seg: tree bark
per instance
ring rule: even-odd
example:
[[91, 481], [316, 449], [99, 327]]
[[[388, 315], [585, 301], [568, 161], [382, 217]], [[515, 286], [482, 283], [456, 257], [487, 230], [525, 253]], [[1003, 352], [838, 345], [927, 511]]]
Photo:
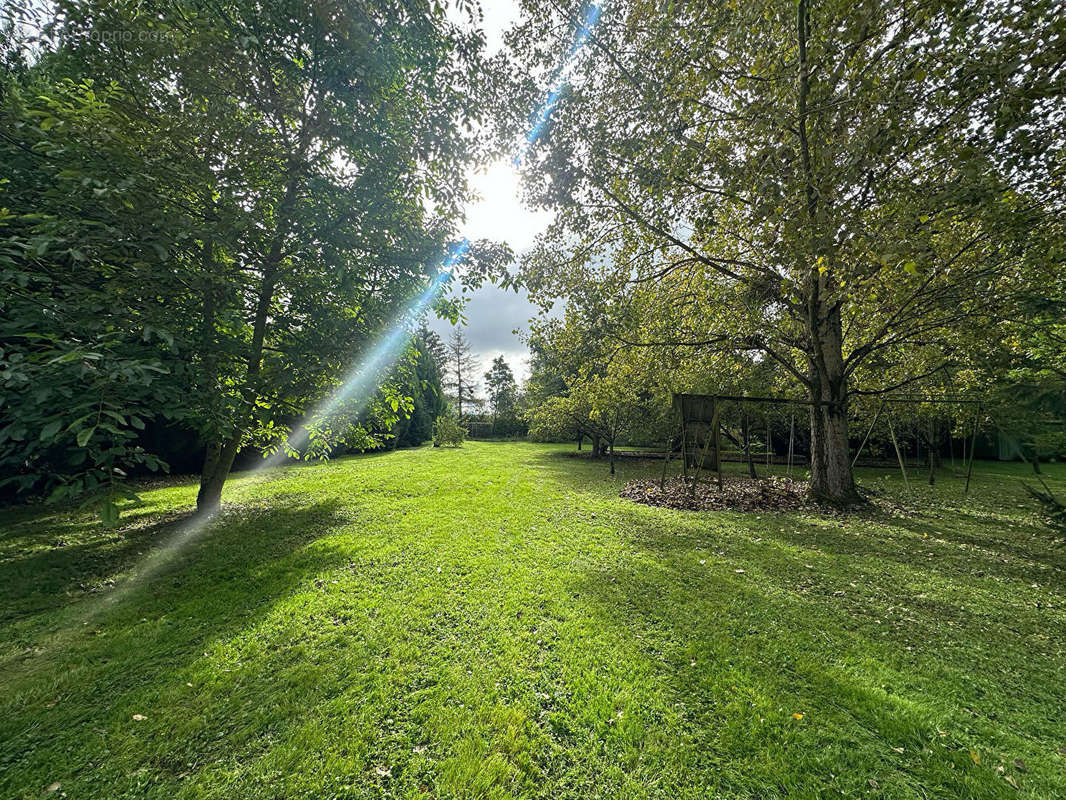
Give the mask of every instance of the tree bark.
[[833, 310], [825, 315], [817, 315], [822, 321], [811, 331], [812, 347], [810, 371], [811, 473], [809, 493], [815, 500], [839, 505], [851, 505], [861, 501], [855, 484], [849, 452], [846, 379], [842, 354], [842, 333], [841, 318], [838, 310]]
[[814, 499], [839, 505], [851, 505], [860, 501], [852, 473], [848, 450], [848, 429], [843, 400], [829, 396], [811, 408], [811, 476], [809, 492]]
[[214, 443], [208, 446], [202, 471], [200, 485], [197, 496], [197, 513], [211, 516], [219, 510], [221, 503], [221, 494], [240, 444], [240, 437], [238, 436], [225, 443]]
[[610, 472], [611, 476], [615, 474], [615, 458], [614, 439], [612, 438], [609, 444], [609, 450]]

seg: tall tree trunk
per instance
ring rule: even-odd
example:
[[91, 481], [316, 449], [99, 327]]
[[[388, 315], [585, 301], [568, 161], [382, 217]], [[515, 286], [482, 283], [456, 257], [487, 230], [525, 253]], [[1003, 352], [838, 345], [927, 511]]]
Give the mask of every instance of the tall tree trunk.
[[928, 475], [928, 483], [930, 486], [935, 485], [936, 475], [941, 466], [941, 458], [940, 447], [941, 441], [940, 428], [937, 420], [932, 420], [929, 426], [929, 437], [927, 443]]
[[[201, 264], [203, 283], [203, 301], [200, 334], [201, 379], [203, 392], [217, 393], [219, 381], [216, 336], [217, 290], [215, 283], [215, 264], [213, 238], [206, 234], [201, 244]], [[207, 514], [215, 512], [220, 504], [221, 484], [218, 479], [219, 467], [222, 459], [223, 443], [219, 441], [207, 442], [197, 498], [197, 512]], [[209, 197], [206, 201], [205, 217], [210, 219], [214, 204]]]
[[609, 447], [610, 475], [615, 475], [615, 455], [614, 440], [613, 438], [610, 440]]
[[197, 513], [210, 515], [217, 512], [221, 504], [221, 495], [240, 444], [240, 437], [236, 436], [228, 442], [212, 444], [208, 446], [197, 496]]
[[[209, 445], [205, 458], [197, 500], [197, 509], [199, 513], [213, 514], [221, 505], [221, 494], [239, 447], [246, 421], [240, 421], [233, 437], [228, 441]], [[275, 275], [269, 271], [264, 277], [264, 282], [258, 299], [246, 380], [246, 396], [254, 405], [254, 398], [258, 396], [257, 382], [261, 367], [266, 325], [273, 294]]]
[[840, 307], [827, 293], [827, 275], [832, 263], [819, 264], [815, 257], [824, 262], [830, 254], [825, 251], [819, 220], [819, 199], [808, 131], [808, 97], [810, 93], [810, 73], [807, 50], [810, 23], [807, 0], [799, 0], [797, 7], [797, 133], [808, 229], [810, 258], [806, 305], [806, 322], [811, 345], [808, 354], [811, 433], [810, 494], [816, 500], [844, 505], [860, 500], [854, 482], [848, 444], [847, 391], [842, 350], [843, 333]]
[[460, 423], [463, 417], [463, 407], [462, 409], [463, 394], [462, 371], [459, 362], [459, 357], [457, 354], [457, 367], [456, 371], [457, 379], [457, 418]]
[[816, 500], [841, 505], [849, 505], [860, 501], [854, 480], [849, 451], [846, 379], [842, 354], [842, 328], [839, 310], [831, 310], [825, 315], [817, 315], [822, 321], [811, 331], [812, 349], [810, 371], [811, 425], [810, 494]]
[[[259, 392], [258, 380], [260, 375], [270, 308], [280, 275], [284, 243], [292, 224], [291, 214], [299, 187], [299, 178], [291, 168], [290, 177], [283, 197], [278, 209], [278, 222], [270, 249], [264, 261], [261, 280], [252, 327], [252, 337], [247, 358], [244, 393], [250, 408], [254, 408]], [[251, 420], [250, 416], [238, 420], [232, 438], [224, 443], [213, 443], [208, 446], [197, 499], [197, 512], [211, 514], [218, 510], [221, 503], [221, 493], [240, 445], [244, 429]]]

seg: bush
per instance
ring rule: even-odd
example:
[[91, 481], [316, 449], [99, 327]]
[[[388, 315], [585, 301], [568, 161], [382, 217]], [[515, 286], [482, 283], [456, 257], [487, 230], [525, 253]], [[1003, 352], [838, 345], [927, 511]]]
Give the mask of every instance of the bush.
[[463, 428], [454, 417], [447, 415], [438, 416], [433, 425], [433, 447], [450, 446], [461, 446], [467, 434], [467, 429]]

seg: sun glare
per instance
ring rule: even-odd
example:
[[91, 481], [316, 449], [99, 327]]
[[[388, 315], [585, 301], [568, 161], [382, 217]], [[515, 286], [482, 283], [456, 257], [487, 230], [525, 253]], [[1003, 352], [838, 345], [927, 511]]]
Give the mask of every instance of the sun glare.
[[470, 240], [485, 239], [506, 241], [516, 253], [531, 247], [537, 234], [543, 231], [551, 222], [553, 215], [548, 211], [532, 209], [524, 204], [521, 197], [521, 179], [517, 167], [509, 161], [501, 160], [472, 172], [470, 182], [476, 197], [467, 208], [464, 229], [465, 236]]

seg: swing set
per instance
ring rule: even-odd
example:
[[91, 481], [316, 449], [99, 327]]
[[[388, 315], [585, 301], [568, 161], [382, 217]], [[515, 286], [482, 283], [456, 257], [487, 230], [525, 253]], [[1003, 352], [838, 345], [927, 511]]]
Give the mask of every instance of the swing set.
[[[939, 397], [935, 398], [900, 396], [887, 396], [882, 398], [869, 427], [852, 461], [852, 467], [855, 466], [884, 409], [887, 404], [936, 405], [975, 405], [968, 454], [966, 446], [967, 438], [962, 439], [963, 446], [962, 459], [966, 472], [964, 493], [968, 493], [971, 484], [975, 447], [981, 419], [982, 400], [965, 397]], [[885, 416], [893, 448], [899, 465], [905, 488], [909, 491], [909, 480], [899, 442], [890, 416]], [[948, 442], [951, 448], [951, 437]], [[953, 451], [951, 457], [954, 462]]]
[[[718, 489], [722, 489], [724, 453], [722, 443], [723, 436], [737, 446], [748, 466], [750, 476], [756, 480], [754, 447], [751, 438], [751, 406], [768, 409], [766, 414], [765, 465], [770, 468], [776, 457], [769, 409], [784, 407], [788, 413], [788, 444], [783, 463], [790, 479], [798, 459], [804, 459], [797, 452], [796, 409], [812, 406], [812, 401], [798, 398], [737, 395], [673, 394], [672, 405], [679, 422], [679, 431], [667, 445], [659, 488], [664, 486], [669, 463], [675, 451], [680, 451], [682, 483], [688, 484], [693, 494], [704, 470], [716, 472]], [[852, 460], [854, 468], [870, 440], [886, 406], [890, 404], [931, 405], [973, 405], [975, 409], [967, 453], [967, 437], [963, 438], [962, 459], [966, 469], [965, 494], [969, 491], [972, 476], [975, 446], [981, 418], [982, 400], [966, 397], [919, 397], [898, 395], [883, 397]], [[909, 492], [910, 482], [898, 437], [890, 415], [884, 416], [905, 487]], [[726, 412], [735, 407], [740, 409], [739, 435], [733, 434], [725, 423]]]

